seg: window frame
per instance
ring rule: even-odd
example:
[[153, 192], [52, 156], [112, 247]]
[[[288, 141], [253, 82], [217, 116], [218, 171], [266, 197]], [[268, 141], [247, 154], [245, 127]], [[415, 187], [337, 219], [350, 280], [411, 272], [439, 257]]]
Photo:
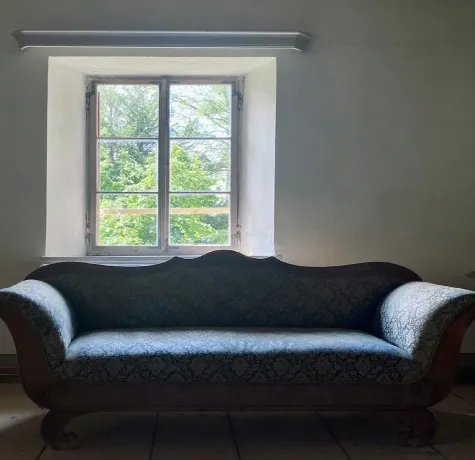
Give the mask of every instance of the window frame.
[[[229, 249], [238, 250], [240, 245], [240, 232], [238, 199], [239, 177], [238, 173], [241, 130], [241, 111], [243, 95], [244, 77], [203, 76], [163, 76], [159, 77], [91, 77], [87, 79], [86, 106], [86, 124], [87, 166], [86, 170], [87, 194], [87, 205], [85, 229], [86, 245], [86, 255], [91, 256], [121, 256], [198, 255], [221, 249]], [[171, 192], [169, 188], [170, 170], [170, 141], [169, 128], [170, 84], [230, 84], [232, 93], [231, 118], [231, 173], [229, 194], [230, 210], [230, 245], [187, 245], [173, 246], [169, 244], [169, 205]], [[99, 153], [97, 147], [99, 138], [97, 131], [98, 121], [97, 88], [101, 84], [154, 84], [159, 86], [160, 100], [158, 142], [158, 191], [153, 193], [158, 195], [158, 216], [159, 246], [105, 246], [97, 245], [98, 228], [97, 215], [97, 199], [99, 188]]]

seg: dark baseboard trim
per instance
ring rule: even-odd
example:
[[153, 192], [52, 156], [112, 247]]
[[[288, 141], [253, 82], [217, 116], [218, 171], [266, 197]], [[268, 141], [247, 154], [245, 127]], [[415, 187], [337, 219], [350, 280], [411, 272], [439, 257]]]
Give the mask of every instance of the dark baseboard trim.
[[4, 355], [0, 354], [0, 376], [5, 375], [14, 375], [12, 376], [18, 375], [17, 356], [15, 355]]

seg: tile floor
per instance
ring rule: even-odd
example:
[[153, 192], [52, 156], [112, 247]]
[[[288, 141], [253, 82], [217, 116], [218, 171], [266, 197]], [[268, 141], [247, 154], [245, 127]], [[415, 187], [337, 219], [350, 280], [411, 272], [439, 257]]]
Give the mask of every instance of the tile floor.
[[419, 448], [402, 447], [398, 441], [398, 430], [404, 427], [393, 413], [343, 413], [337, 412], [303, 413], [259, 413], [171, 414], [167, 413], [107, 414], [95, 414], [76, 419], [70, 425], [79, 436], [83, 447], [75, 451], [54, 451], [44, 445], [39, 435], [39, 424], [44, 412], [29, 401], [18, 383], [0, 383], [0, 460], [120, 460], [124, 459], [145, 460], [276, 460], [405, 459], [418, 460], [427, 459], [466, 460], [475, 459], [475, 386], [457, 386], [446, 400], [433, 408], [440, 427], [431, 447]]

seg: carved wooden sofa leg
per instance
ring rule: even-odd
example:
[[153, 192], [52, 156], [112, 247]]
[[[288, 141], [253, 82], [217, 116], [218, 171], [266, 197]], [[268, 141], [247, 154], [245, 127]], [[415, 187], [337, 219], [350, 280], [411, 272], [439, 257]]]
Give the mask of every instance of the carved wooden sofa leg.
[[74, 418], [84, 414], [80, 412], [61, 412], [49, 411], [46, 415], [41, 424], [41, 435], [46, 444], [57, 450], [71, 450], [79, 447], [79, 445], [76, 434], [71, 432], [66, 432], [64, 429], [67, 424]]
[[401, 442], [406, 445], [412, 447], [419, 447], [428, 445], [432, 440], [435, 434], [437, 426], [436, 421], [432, 413], [427, 409], [421, 409], [419, 410], [399, 412], [398, 413], [404, 421], [409, 427], [409, 430], [401, 432], [400, 435]]

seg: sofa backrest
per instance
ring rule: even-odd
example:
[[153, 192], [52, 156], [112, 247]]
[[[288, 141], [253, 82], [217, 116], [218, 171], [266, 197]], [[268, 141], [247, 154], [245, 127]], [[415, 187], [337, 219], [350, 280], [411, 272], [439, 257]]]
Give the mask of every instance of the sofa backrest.
[[54, 286], [65, 296], [74, 310], [80, 330], [156, 327], [331, 327], [369, 329], [378, 304], [390, 291], [407, 282], [421, 280], [418, 276], [406, 268], [386, 263], [367, 263], [336, 267], [302, 267], [284, 263], [274, 258], [260, 259], [249, 258], [232, 251], [217, 251], [192, 260], [174, 258], [162, 264], [138, 267], [119, 267], [77, 263], [58, 263], [43, 267], [30, 274], [28, 278], [41, 280]]

